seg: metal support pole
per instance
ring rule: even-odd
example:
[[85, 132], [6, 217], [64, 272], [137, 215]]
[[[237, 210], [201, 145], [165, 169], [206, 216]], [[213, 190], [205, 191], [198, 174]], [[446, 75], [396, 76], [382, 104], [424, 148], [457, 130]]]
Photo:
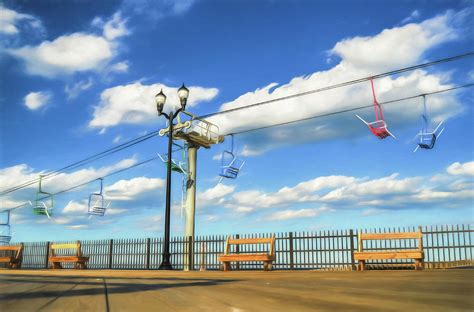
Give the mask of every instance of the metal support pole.
[[170, 222], [171, 200], [171, 170], [172, 158], [173, 124], [173, 112], [170, 112], [169, 116], [168, 151], [167, 176], [166, 201], [165, 218], [164, 241], [164, 246], [162, 262], [159, 267], [160, 270], [173, 270], [170, 260], [170, 253], [169, 249], [170, 243]]
[[[196, 188], [196, 176], [197, 154], [197, 147], [191, 143], [188, 143], [188, 179], [186, 185], [187, 190], [186, 193], [185, 221], [185, 236], [194, 238], [195, 230], [195, 210]], [[187, 271], [192, 270], [192, 263], [189, 263], [188, 259], [190, 254], [193, 254], [193, 244], [187, 246], [184, 261], [184, 270]]]

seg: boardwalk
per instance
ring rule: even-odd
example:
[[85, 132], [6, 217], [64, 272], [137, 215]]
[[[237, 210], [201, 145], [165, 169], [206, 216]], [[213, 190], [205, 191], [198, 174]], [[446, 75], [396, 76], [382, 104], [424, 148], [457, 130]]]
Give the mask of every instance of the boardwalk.
[[245, 271], [235, 272], [202, 272], [118, 271], [90, 271], [0, 270], [0, 311], [34, 311], [38, 310], [53, 311], [65, 310], [70, 311], [285, 311], [365, 311], [374, 309], [388, 311], [469, 311], [474, 309], [474, 270], [380, 271], [352, 272], [283, 271], [263, 272]]

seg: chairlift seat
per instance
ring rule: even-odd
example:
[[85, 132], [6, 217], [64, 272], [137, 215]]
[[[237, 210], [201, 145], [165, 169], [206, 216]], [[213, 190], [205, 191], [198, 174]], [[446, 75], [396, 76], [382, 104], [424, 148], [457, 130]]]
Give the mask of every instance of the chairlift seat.
[[104, 202], [104, 197], [102, 194], [102, 179], [101, 181], [101, 185], [100, 192], [98, 193], [93, 193], [89, 195], [88, 208], [88, 215], [104, 216], [107, 207]]
[[237, 178], [240, 171], [244, 164], [243, 160], [237, 158], [233, 153], [233, 152], [228, 151], [224, 151], [222, 155], [221, 162], [221, 173], [218, 175], [225, 178], [235, 179]]

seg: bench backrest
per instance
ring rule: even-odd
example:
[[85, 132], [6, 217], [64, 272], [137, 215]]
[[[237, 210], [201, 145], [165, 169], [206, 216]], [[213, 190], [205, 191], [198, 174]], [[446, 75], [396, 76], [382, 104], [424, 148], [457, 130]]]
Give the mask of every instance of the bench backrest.
[[55, 250], [68, 249], [75, 249], [76, 251], [76, 256], [81, 257], [82, 255], [81, 247], [81, 243], [82, 242], [78, 241], [75, 243], [71, 243], [53, 244], [55, 243], [50, 244], [50, 256], [55, 256]]
[[409, 232], [387, 233], [364, 233], [358, 232], [358, 251], [361, 252], [363, 251], [363, 241], [368, 240], [389, 240], [412, 239], [418, 239], [418, 250], [423, 251], [422, 232], [421, 227], [419, 227], [417, 232]]
[[224, 252], [225, 255], [229, 254], [231, 245], [235, 245], [256, 244], [269, 244], [269, 255], [271, 256], [275, 256], [275, 236], [273, 236], [269, 238], [231, 238], [231, 236], [228, 236], [227, 240], [225, 245]]
[[22, 258], [23, 251], [24, 247], [24, 245], [22, 242], [20, 245], [14, 246], [0, 246], [0, 251], [16, 251], [15, 258], [17, 260]]

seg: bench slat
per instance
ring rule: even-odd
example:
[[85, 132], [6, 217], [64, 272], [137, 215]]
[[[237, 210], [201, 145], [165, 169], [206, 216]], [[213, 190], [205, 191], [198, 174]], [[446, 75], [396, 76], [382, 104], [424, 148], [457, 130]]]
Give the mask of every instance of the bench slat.
[[268, 243], [272, 243], [273, 238], [251, 238], [245, 239], [247, 238], [243, 238], [241, 239], [229, 239], [229, 244], [233, 245], [252, 244]]
[[7, 263], [12, 262], [14, 259], [14, 257], [0, 257], [0, 262], [2, 263], [6, 262]]
[[76, 243], [72, 244], [51, 244], [50, 247], [52, 249], [76, 249], [78, 248], [78, 244]]
[[424, 252], [418, 251], [396, 250], [398, 251], [392, 251], [370, 252], [354, 252], [354, 260], [365, 260], [388, 259], [424, 259]]
[[375, 240], [394, 239], [415, 239], [419, 238], [422, 234], [419, 232], [404, 232], [400, 233], [360, 233], [360, 239], [363, 240]]
[[219, 257], [219, 261], [223, 262], [236, 261], [234, 262], [247, 261], [273, 261], [274, 259], [275, 258], [267, 254], [231, 254], [229, 255], [220, 255]]
[[16, 251], [20, 250], [21, 246], [0, 246], [0, 250], [3, 251]]
[[89, 257], [85, 257], [69, 256], [51, 256], [53, 257], [49, 257], [49, 262], [87, 262], [89, 259]]

